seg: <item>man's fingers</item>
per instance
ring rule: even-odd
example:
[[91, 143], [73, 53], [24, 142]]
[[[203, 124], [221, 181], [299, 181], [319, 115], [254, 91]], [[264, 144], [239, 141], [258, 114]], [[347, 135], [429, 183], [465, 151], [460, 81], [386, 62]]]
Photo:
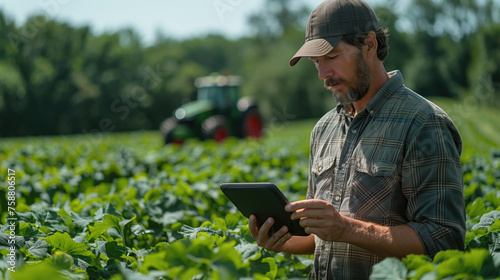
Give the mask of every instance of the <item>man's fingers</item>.
[[308, 226], [309, 227], [305, 227], [304, 230], [307, 234], [314, 234], [318, 236], [318, 237], [323, 235], [320, 234], [323, 232], [322, 228], [318, 227], [314, 227]]
[[257, 240], [259, 232], [259, 231], [257, 227], [257, 221], [255, 215], [250, 215], [249, 220], [249, 229], [251, 234], [255, 241], [256, 240]]
[[308, 199], [310, 200], [305, 200], [293, 202], [288, 204], [285, 206], [285, 210], [289, 212], [293, 212], [304, 208], [315, 208], [319, 209], [327, 207], [329, 203], [325, 201], [317, 199]]
[[272, 218], [268, 218], [260, 228], [257, 240], [256, 240], [258, 245], [263, 246], [263, 244], [265, 244], [269, 237], [269, 231], [274, 223], [274, 219]]
[[274, 219], [269, 217], [259, 229], [257, 223], [257, 219], [255, 215], [250, 215], [249, 220], [249, 229], [252, 236], [256, 240], [258, 245], [272, 251], [278, 252], [282, 252], [282, 247], [292, 236], [287, 226], [283, 226], [279, 231], [270, 233], [271, 228], [274, 223]]
[[[280, 229], [279, 234], [275, 234], [275, 236], [279, 237], [273, 245], [273, 251], [279, 252], [284, 244], [292, 237], [292, 234], [288, 232], [288, 231], [287, 227], [285, 232], [284, 230], [284, 234], [282, 236], [283, 231], [281, 230]], [[284, 226], [282, 229], [285, 228]]]
[[276, 252], [280, 252], [281, 251], [281, 247], [290, 239], [292, 235], [288, 232], [288, 228], [284, 225], [280, 230], [273, 234], [268, 240], [266, 245], [266, 249], [271, 250]]
[[288, 228], [285, 226], [282, 227], [282, 228], [271, 236], [268, 242], [269, 245], [273, 246], [277, 243], [278, 243], [281, 238], [288, 232]]
[[304, 218], [299, 221], [299, 223], [303, 228], [312, 227], [321, 227], [325, 226], [326, 222], [326, 221], [322, 219], [308, 218]]
[[331, 209], [325, 208], [321, 208], [323, 209], [300, 209], [292, 213], [291, 218], [293, 220], [294, 220], [307, 217], [308, 218], [320, 219], [327, 215], [331, 214]]

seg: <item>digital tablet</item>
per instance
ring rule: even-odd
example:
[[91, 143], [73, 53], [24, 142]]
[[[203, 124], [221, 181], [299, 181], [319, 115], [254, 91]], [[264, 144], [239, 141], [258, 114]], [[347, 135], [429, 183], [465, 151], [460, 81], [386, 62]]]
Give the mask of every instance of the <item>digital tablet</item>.
[[249, 218], [252, 213], [256, 216], [259, 229], [269, 217], [272, 217], [275, 221], [272, 227], [271, 231], [275, 232], [279, 230], [282, 226], [286, 225], [292, 235], [306, 236], [308, 235], [300, 225], [298, 220], [291, 220], [291, 212], [287, 212], [284, 208], [289, 202], [280, 190], [273, 183], [225, 183], [220, 186], [222, 191], [244, 216]]

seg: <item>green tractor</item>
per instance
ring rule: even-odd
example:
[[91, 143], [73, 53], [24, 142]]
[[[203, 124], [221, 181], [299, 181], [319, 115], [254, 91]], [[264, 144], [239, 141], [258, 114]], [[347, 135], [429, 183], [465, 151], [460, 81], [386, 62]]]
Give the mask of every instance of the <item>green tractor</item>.
[[258, 138], [262, 135], [263, 123], [262, 119], [255, 102], [250, 98], [246, 97], [240, 99], [239, 90], [242, 79], [238, 76], [212, 75], [195, 79], [195, 85], [197, 88], [197, 100], [185, 104], [175, 110], [173, 116], [163, 121], [159, 127], [163, 135], [165, 143], [182, 143], [185, 139], [192, 138], [198, 138], [203, 140], [210, 139], [220, 142], [229, 136]]

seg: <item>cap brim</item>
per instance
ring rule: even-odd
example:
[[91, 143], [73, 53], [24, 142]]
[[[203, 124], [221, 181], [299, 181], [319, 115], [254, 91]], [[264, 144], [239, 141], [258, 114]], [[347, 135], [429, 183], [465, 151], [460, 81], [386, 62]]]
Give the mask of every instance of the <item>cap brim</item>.
[[343, 36], [334, 36], [336, 37], [323, 38], [315, 39], [307, 41], [304, 44], [290, 60], [289, 63], [290, 66], [294, 66], [300, 59], [302, 57], [318, 57], [323, 56], [329, 53], [338, 44], [342, 37]]

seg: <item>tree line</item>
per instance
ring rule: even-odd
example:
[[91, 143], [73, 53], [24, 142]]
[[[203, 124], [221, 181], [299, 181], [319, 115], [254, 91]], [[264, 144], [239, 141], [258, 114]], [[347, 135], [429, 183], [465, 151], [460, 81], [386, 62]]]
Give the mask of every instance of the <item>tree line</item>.
[[[153, 44], [145, 45], [133, 29], [124, 29], [114, 33], [94, 34], [89, 26], [77, 27], [39, 15], [30, 18], [20, 26], [0, 10], [0, 81], [0, 137], [123, 131], [142, 129], [154, 129], [181, 104], [196, 97], [195, 78], [216, 72], [243, 76], [245, 82], [241, 89], [242, 95], [253, 96], [257, 99], [263, 115], [267, 122], [319, 117], [336, 105], [330, 93], [323, 88], [313, 64], [303, 60], [293, 68], [288, 67], [288, 60], [303, 43], [305, 23], [311, 10], [302, 6], [291, 9], [290, 0], [267, 0], [266, 7], [247, 18], [253, 32], [247, 36], [231, 40], [216, 34], [182, 40], [159, 36]], [[402, 71], [407, 86], [424, 96], [440, 96], [466, 100], [464, 107], [476, 106], [480, 103], [497, 106], [500, 102], [497, 96], [500, 89], [500, 5], [493, 0], [478, 1], [468, 0], [409, 0], [405, 9], [394, 9], [400, 2], [388, 0], [382, 5], [374, 6], [381, 23], [390, 29], [389, 52], [385, 65], [388, 70], [398, 69]]]

